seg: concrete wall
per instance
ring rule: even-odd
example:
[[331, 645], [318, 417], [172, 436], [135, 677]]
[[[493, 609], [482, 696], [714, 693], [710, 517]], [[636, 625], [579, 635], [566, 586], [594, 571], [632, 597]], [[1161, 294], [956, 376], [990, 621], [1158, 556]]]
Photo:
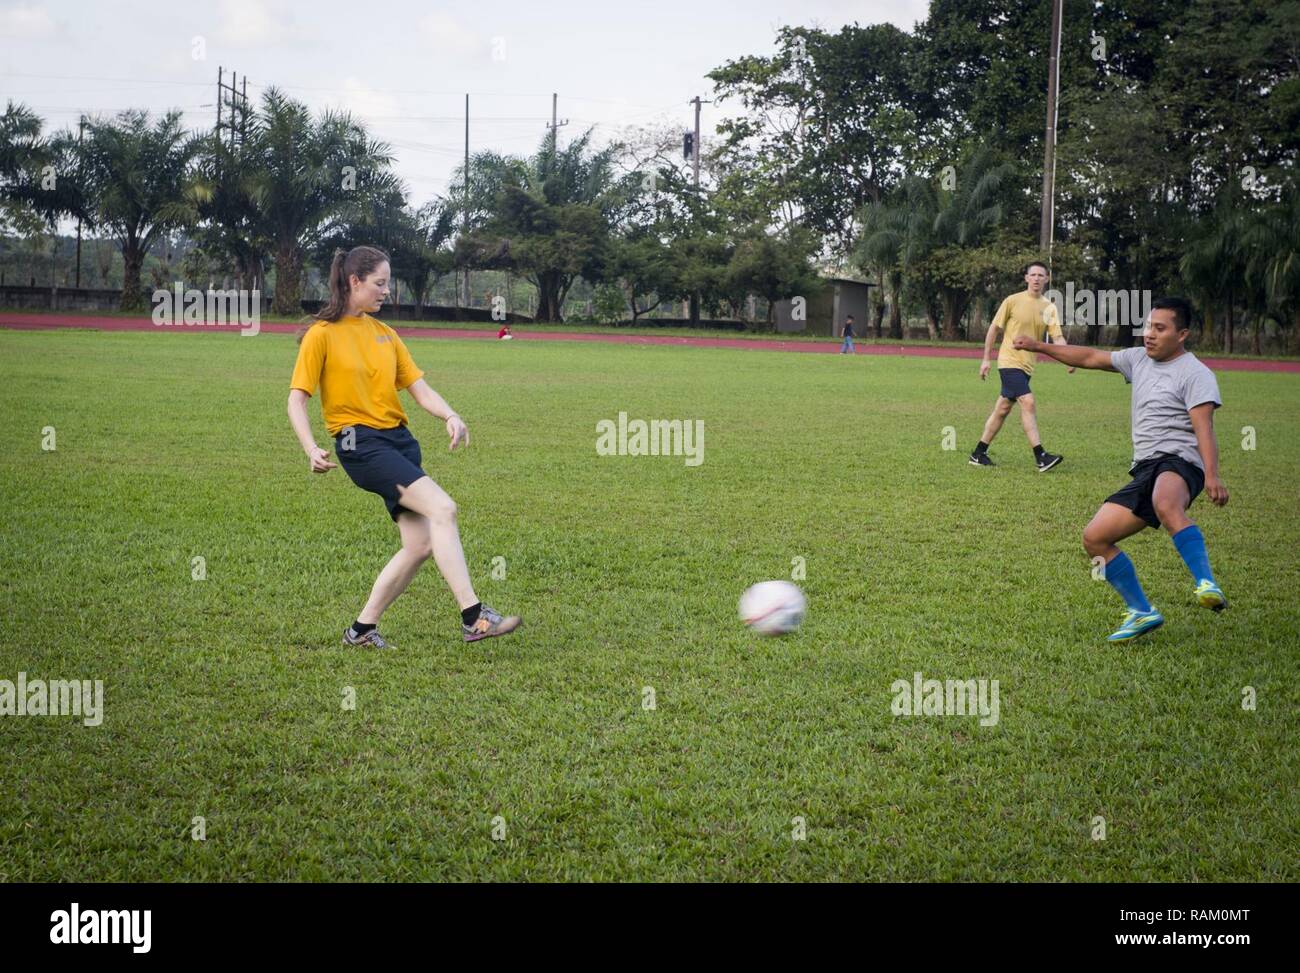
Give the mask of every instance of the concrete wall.
[[819, 288], [805, 297], [805, 321], [794, 320], [794, 304], [791, 299], [776, 302], [775, 316], [778, 332], [839, 337], [845, 316], [851, 313], [855, 319], [855, 331], [858, 336], [864, 335], [864, 325], [867, 320], [869, 285], [853, 281], [834, 279], [823, 281]]
[[855, 337], [860, 338], [866, 333], [868, 318], [868, 300], [869, 288], [866, 284], [840, 280], [834, 282], [833, 336], [840, 337], [846, 316], [851, 314], [854, 318], [854, 329]]
[[40, 310], [116, 310], [120, 304], [121, 291], [114, 289], [76, 289], [3, 285], [0, 289], [0, 306], [23, 309]]
[[[120, 289], [80, 289], [16, 286], [0, 286], [0, 306], [17, 309], [61, 311], [116, 311], [120, 305], [122, 293]], [[379, 316], [384, 322], [408, 320], [434, 320], [486, 322], [493, 321], [490, 308], [461, 308], [427, 305], [417, 308], [414, 304], [388, 305], [383, 306]], [[314, 314], [325, 303], [320, 300], [304, 300], [300, 302], [304, 314]], [[261, 315], [270, 315], [271, 297], [262, 296]], [[511, 313], [505, 319], [513, 323], [532, 321], [527, 316]], [[146, 288], [144, 297], [146, 308], [150, 307], [151, 288]]]

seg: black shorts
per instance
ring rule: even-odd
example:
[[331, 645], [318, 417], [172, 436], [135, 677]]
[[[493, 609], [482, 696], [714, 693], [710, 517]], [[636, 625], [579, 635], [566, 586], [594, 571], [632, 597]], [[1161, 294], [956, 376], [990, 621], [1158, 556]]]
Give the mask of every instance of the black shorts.
[[1029, 382], [1030, 376], [1024, 371], [1018, 368], [998, 368], [1001, 379], [1001, 396], [1013, 401], [1021, 396], [1031, 394]]
[[1202, 490], [1204, 483], [1204, 473], [1199, 467], [1173, 454], [1159, 454], [1136, 463], [1130, 472], [1132, 478], [1129, 484], [1109, 497], [1106, 502], [1118, 504], [1129, 509], [1154, 529], [1161, 526], [1152, 501], [1155, 484], [1159, 475], [1166, 471], [1172, 471], [1180, 475], [1187, 485], [1189, 492], [1189, 506]]
[[[345, 471], [356, 485], [383, 498], [393, 521], [407, 508], [401, 506], [397, 486], [407, 487], [427, 474], [421, 468], [421, 448], [405, 425], [387, 429], [377, 429], [361, 425], [344, 427], [335, 438], [336, 454]], [[351, 430], [352, 443], [346, 442]]]

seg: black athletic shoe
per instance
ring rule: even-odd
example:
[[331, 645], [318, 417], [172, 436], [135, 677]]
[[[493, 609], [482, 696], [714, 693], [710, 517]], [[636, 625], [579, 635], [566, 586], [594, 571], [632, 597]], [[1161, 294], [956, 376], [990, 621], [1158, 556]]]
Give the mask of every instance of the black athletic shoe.
[[1063, 460], [1063, 456], [1049, 453], [1045, 451], [1036, 461], [1037, 471], [1041, 473], [1051, 469]]
[[970, 465], [987, 466], [993, 466], [995, 465], [986, 452], [971, 452], [969, 459]]

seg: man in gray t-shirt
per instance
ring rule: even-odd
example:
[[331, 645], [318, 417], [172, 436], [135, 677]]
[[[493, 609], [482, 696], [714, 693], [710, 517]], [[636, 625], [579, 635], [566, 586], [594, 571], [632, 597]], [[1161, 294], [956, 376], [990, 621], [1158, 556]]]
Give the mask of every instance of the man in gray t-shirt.
[[1212, 403], [1217, 409], [1222, 403], [1214, 373], [1190, 352], [1185, 351], [1167, 360], [1159, 361], [1150, 356], [1144, 346], [1111, 353], [1111, 364], [1132, 386], [1131, 418], [1134, 465], [1162, 453], [1176, 455], [1204, 471], [1205, 465], [1200, 455], [1190, 410], [1203, 403]]
[[1200, 528], [1187, 517], [1186, 511], [1203, 487], [1216, 505], [1226, 505], [1229, 494], [1218, 473], [1218, 451], [1213, 426], [1213, 411], [1222, 404], [1214, 373], [1184, 348], [1191, 321], [1191, 306], [1182, 298], [1164, 298], [1154, 303], [1143, 332], [1143, 347], [1111, 352], [1077, 346], [1050, 345], [1027, 338], [1016, 338], [1015, 347], [1051, 356], [1071, 366], [1120, 372], [1132, 386], [1131, 425], [1134, 452], [1130, 483], [1107, 499], [1084, 530], [1083, 545], [1095, 564], [1104, 564], [1104, 576], [1126, 601], [1127, 611], [1123, 625], [1107, 639], [1111, 642], [1127, 641], [1160, 627], [1165, 620], [1144, 594], [1131, 561], [1115, 544], [1147, 527], [1164, 526], [1196, 582], [1195, 595], [1199, 604], [1218, 612], [1227, 607], [1227, 600], [1213, 577]]

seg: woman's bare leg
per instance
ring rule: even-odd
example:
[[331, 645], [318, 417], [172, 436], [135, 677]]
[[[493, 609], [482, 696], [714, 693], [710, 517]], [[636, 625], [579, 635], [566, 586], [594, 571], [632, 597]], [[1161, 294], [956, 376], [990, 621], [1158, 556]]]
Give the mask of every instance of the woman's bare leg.
[[408, 586], [422, 565], [432, 554], [430, 525], [427, 517], [404, 510], [398, 517], [397, 522], [403, 545], [387, 564], [376, 579], [368, 601], [358, 617], [358, 621], [367, 624], [377, 624], [384, 611]]
[[425, 476], [405, 488], [398, 487], [402, 505], [427, 519], [433, 559], [462, 610], [479, 603], [472, 584], [458, 532], [456, 503], [430, 478]]

